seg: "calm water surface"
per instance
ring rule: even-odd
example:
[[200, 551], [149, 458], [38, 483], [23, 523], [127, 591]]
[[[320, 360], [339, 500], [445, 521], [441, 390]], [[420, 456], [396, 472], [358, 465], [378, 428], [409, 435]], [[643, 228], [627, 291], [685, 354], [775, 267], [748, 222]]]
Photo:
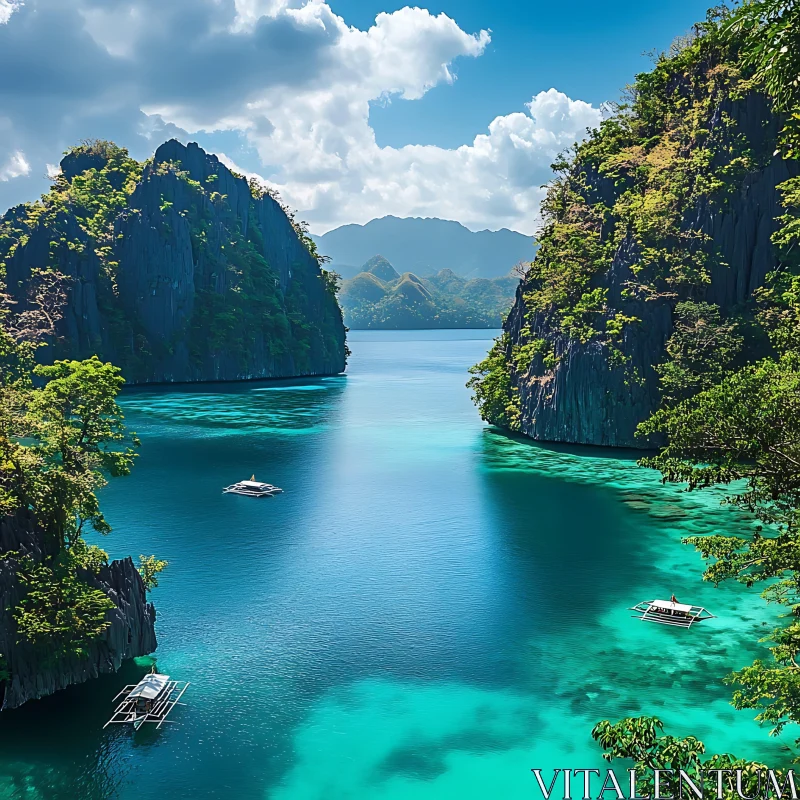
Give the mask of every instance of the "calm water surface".
[[[788, 757], [783, 740], [769, 740], [746, 713], [733, 712], [720, 677], [754, 658], [757, 638], [772, 621], [765, 607], [738, 587], [713, 588], [700, 582], [700, 560], [679, 538], [692, 533], [745, 529], [749, 523], [715, 498], [681, 494], [635, 466], [632, 457], [596, 450], [553, 450], [506, 438], [481, 424], [464, 387], [467, 368], [486, 353], [490, 332], [351, 332], [352, 361], [347, 376], [297, 384], [252, 384], [130, 391], [123, 400], [128, 422], [144, 441], [135, 473], [108, 486], [102, 500], [115, 532], [102, 543], [115, 557], [153, 552], [171, 563], [153, 597], [158, 607], [158, 669], [192, 683], [174, 726], [162, 731], [101, 730], [118, 689], [147, 671], [148, 661], [0, 717], [0, 798], [273, 798], [277, 800], [538, 797], [530, 768], [602, 766], [589, 730], [598, 719], [641, 713], [660, 715], [675, 733], [696, 733], [712, 749], [778, 761]], [[691, 632], [644, 625], [630, 618], [627, 605], [669, 593], [710, 607], [720, 617]], [[252, 475], [285, 488], [285, 495], [260, 501], [220, 494], [221, 486]]]

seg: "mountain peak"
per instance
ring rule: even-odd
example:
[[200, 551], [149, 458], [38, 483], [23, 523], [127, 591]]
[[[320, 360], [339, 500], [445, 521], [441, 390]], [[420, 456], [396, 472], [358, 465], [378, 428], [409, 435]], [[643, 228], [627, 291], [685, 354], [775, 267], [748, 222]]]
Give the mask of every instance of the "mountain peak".
[[361, 271], [373, 274], [384, 282], [390, 282], [395, 280], [400, 277], [400, 274], [388, 260], [379, 254], [371, 258], [362, 266]]

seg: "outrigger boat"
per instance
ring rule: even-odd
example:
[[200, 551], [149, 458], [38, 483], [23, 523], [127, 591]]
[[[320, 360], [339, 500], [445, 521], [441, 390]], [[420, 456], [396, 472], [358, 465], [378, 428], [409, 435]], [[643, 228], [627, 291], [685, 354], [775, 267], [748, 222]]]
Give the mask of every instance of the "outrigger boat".
[[111, 718], [104, 726], [105, 728], [112, 724], [132, 724], [134, 730], [138, 730], [144, 723], [156, 723], [156, 729], [160, 728], [164, 722], [173, 722], [166, 718], [176, 705], [186, 705], [178, 702], [190, 683], [170, 680], [170, 676], [153, 672], [147, 675], [137, 684], [128, 685], [114, 698], [113, 703], [124, 695], [124, 699], [116, 708]]
[[703, 607], [678, 603], [674, 597], [670, 600], [660, 600], [644, 601], [629, 609], [637, 612], [637, 619], [686, 628], [690, 628], [694, 623], [710, 619], [715, 617]]
[[223, 488], [223, 493], [233, 493], [247, 496], [258, 497], [270, 497], [283, 491], [283, 490], [268, 483], [263, 483], [255, 481], [255, 476], [253, 475], [250, 480], [245, 480]]

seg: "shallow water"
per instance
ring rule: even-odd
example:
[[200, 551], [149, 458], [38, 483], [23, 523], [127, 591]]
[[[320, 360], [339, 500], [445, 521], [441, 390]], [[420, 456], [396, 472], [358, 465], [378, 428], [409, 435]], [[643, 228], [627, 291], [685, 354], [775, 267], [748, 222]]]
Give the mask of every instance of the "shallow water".
[[[490, 334], [472, 331], [350, 333], [353, 355], [347, 376], [297, 384], [246, 384], [129, 391], [122, 399], [129, 424], [144, 440], [134, 475], [113, 482], [102, 495], [114, 533], [101, 543], [115, 556], [153, 552], [171, 563], [153, 597], [159, 609], [157, 668], [192, 683], [173, 726], [161, 731], [101, 730], [117, 690], [149, 668], [146, 662], [0, 717], [0, 798], [274, 798], [282, 800], [539, 797], [530, 768], [602, 766], [589, 732], [597, 720], [644, 713], [659, 715], [675, 733], [695, 733], [711, 751], [729, 751], [777, 764], [787, 758], [786, 741], [768, 738], [747, 712], [734, 712], [721, 677], [764, 652], [756, 642], [774, 619], [755, 593], [734, 585], [716, 589], [700, 581], [701, 561], [679, 538], [697, 532], [745, 530], [749, 522], [714, 496], [682, 494], [635, 465], [633, 455], [596, 450], [549, 449], [504, 437], [481, 424], [465, 390], [466, 369], [486, 352]], [[631, 620], [628, 605], [670, 593], [710, 608], [719, 618], [686, 632]], [[263, 500], [221, 495], [221, 486], [252, 474], [285, 488], [285, 495]]]

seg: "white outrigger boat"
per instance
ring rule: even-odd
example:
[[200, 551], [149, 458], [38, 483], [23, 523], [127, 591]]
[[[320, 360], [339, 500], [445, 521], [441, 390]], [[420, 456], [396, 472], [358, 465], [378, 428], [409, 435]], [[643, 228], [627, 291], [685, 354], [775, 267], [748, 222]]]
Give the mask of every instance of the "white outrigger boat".
[[703, 607], [678, 603], [674, 596], [669, 600], [661, 600], [643, 601], [628, 610], [637, 611], [636, 618], [644, 621], [648, 621], [686, 628], [690, 628], [695, 623], [716, 617]]
[[170, 676], [153, 672], [144, 677], [138, 684], [127, 685], [111, 702], [115, 702], [124, 695], [124, 699], [116, 708], [111, 718], [104, 726], [105, 728], [112, 724], [132, 724], [134, 730], [138, 730], [144, 723], [156, 723], [157, 730], [165, 722], [170, 721], [167, 717], [176, 705], [186, 705], [178, 702], [190, 683], [170, 680]]
[[241, 481], [223, 488], [223, 493], [231, 493], [255, 497], [270, 497], [283, 492], [280, 488], [268, 483], [256, 482], [254, 474], [250, 480]]

